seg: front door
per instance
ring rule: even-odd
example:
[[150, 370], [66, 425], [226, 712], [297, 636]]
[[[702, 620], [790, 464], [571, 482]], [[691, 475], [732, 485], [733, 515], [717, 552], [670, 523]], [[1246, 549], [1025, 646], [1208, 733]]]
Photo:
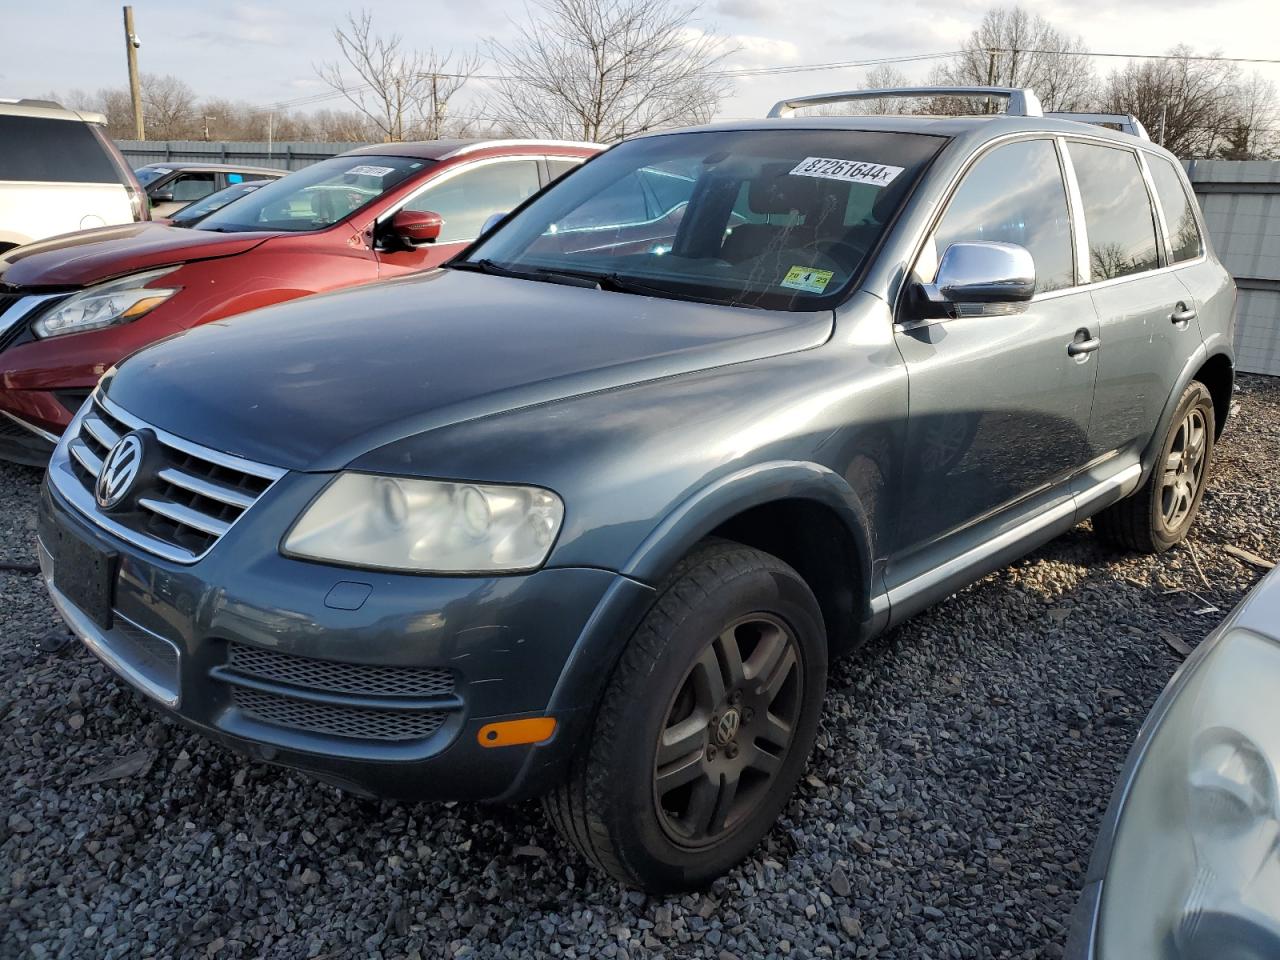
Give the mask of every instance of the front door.
[[909, 373], [909, 413], [900, 508], [887, 575], [891, 584], [905, 581], [959, 550], [965, 533], [1023, 504], [1040, 509], [1070, 497], [1067, 480], [1091, 458], [1088, 434], [1097, 365], [1091, 352], [1069, 354], [1070, 345], [1097, 337], [1098, 322], [1088, 293], [1077, 290], [1071, 224], [1057, 147], [1052, 139], [1027, 139], [1000, 145], [986, 152], [967, 172], [916, 265], [915, 279], [931, 281], [945, 247], [957, 241], [999, 241], [1019, 244], [1031, 251], [1036, 267], [1036, 296], [1018, 313], [924, 321], [913, 318], [906, 302], [899, 310], [896, 339]]
[[[444, 171], [398, 209], [438, 213], [444, 221], [440, 236], [435, 242], [406, 249], [402, 245], [381, 241], [378, 253], [381, 276], [386, 277], [437, 266], [454, 256], [478, 237], [485, 222], [492, 214], [511, 211], [540, 188], [538, 161], [534, 158], [485, 159]], [[394, 210], [382, 217], [382, 230]]]

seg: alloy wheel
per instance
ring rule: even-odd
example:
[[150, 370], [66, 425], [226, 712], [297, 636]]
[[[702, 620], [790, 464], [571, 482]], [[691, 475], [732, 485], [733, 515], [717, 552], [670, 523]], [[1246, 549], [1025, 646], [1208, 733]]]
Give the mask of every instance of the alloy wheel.
[[775, 617], [757, 612], [730, 625], [707, 644], [686, 675], [670, 705], [659, 738], [654, 769], [654, 798], [660, 823], [673, 842], [686, 847], [703, 847], [717, 842], [749, 818], [766, 797], [791, 747], [801, 707], [803, 659], [792, 629]]
[[1204, 411], [1197, 407], [1189, 411], [1179, 425], [1165, 462], [1160, 493], [1161, 515], [1166, 528], [1172, 531], [1180, 528], [1192, 511], [1205, 471], [1208, 430], [1208, 424]]

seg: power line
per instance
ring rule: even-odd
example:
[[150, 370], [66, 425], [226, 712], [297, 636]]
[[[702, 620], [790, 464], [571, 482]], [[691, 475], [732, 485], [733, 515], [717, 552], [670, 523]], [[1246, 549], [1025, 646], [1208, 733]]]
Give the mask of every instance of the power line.
[[[771, 67], [739, 68], [710, 71], [708, 75], [724, 78], [750, 78], [858, 68], [880, 65], [918, 62], [955, 57], [971, 51], [954, 50], [929, 53], [807, 64], [780, 65]], [[1232, 57], [1186, 54], [1152, 54], [1103, 51], [1079, 51], [1035, 49], [990, 48], [990, 52], [1109, 58], [1238, 63], [1280, 65], [1280, 59]], [[345, 98], [347, 94], [338, 90], [311, 94], [269, 104], [264, 108], [271, 110], [279, 110], [312, 105]], [[495, 74], [436, 72], [435, 76], [452, 79], [499, 81], [518, 79], [507, 75]], [[372, 89], [374, 84], [368, 83], [351, 88], [347, 93], [358, 94]]]
[[1280, 59], [1229, 57], [1211, 55], [1177, 54], [1151, 54], [1087, 51], [1032, 49], [989, 48], [998, 53], [1021, 53], [1108, 58], [1143, 59], [1186, 61], [1207, 61], [1233, 63], [1269, 64], [1274, 65], [1280, 64]]

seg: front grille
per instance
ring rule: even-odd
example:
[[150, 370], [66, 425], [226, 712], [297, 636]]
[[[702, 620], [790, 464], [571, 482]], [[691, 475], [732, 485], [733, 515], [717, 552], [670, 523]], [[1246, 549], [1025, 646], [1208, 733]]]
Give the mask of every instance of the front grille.
[[[110, 513], [112, 529], [146, 549], [179, 562], [192, 562], [203, 556], [282, 474], [282, 470], [211, 450], [155, 429], [95, 393], [75, 436], [68, 440], [69, 468], [90, 499], [108, 452], [124, 434], [138, 430], [148, 435], [148, 446], [159, 450], [160, 464], [143, 488], [130, 495], [130, 509]], [[89, 506], [99, 517], [104, 514]]]
[[454, 693], [455, 684], [452, 672], [447, 669], [360, 664], [313, 659], [233, 642], [229, 646], [227, 666], [235, 672], [254, 679], [346, 695], [420, 698], [449, 696]]
[[246, 715], [261, 722], [306, 732], [363, 740], [394, 741], [421, 740], [430, 737], [445, 721], [447, 712], [440, 710], [416, 711], [379, 709], [314, 702], [245, 687], [234, 687], [233, 702]]

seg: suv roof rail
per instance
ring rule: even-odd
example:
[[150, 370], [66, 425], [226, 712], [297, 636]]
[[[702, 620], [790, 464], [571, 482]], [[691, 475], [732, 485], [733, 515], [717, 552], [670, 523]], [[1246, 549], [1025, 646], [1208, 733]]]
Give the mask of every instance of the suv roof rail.
[[780, 101], [774, 105], [768, 114], [768, 118], [783, 118], [792, 116], [796, 108], [862, 100], [899, 97], [980, 96], [999, 97], [1007, 100], [1006, 115], [1033, 117], [1044, 116], [1039, 99], [1030, 88], [983, 86], [926, 86], [856, 90], [796, 97]]
[[66, 109], [59, 103], [51, 100], [26, 98], [12, 99], [7, 99], [0, 100], [2, 102], [23, 106], [49, 108], [52, 109]]
[[1090, 113], [1080, 112], [1052, 112], [1044, 115], [1051, 118], [1075, 121], [1093, 125], [1114, 125], [1122, 132], [1150, 141], [1150, 137], [1144, 126], [1137, 117], [1131, 114]]

